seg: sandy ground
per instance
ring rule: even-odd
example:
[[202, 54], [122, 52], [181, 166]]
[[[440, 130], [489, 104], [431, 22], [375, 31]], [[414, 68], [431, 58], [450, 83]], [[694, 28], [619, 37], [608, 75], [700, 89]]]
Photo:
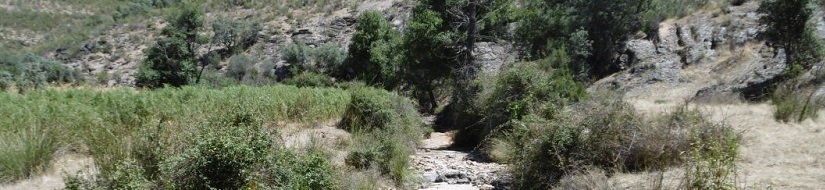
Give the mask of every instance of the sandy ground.
[[10, 184], [4, 184], [0, 185], [0, 190], [41, 190], [64, 189], [64, 176], [71, 175], [87, 175], [91, 173], [96, 173], [96, 172], [93, 166], [93, 160], [88, 156], [76, 154], [70, 154], [57, 156], [52, 163], [52, 168], [38, 176]]

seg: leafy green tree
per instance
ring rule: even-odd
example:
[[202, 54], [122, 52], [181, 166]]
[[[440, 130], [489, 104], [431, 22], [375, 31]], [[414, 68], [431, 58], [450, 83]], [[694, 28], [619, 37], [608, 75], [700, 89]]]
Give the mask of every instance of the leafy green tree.
[[454, 42], [454, 34], [449, 32], [443, 32], [439, 30], [442, 21], [435, 12], [421, 7], [414, 8], [413, 16], [407, 27], [405, 35], [403, 39], [404, 55], [404, 63], [402, 67], [404, 82], [413, 87], [413, 91], [417, 94], [419, 105], [429, 105], [424, 108], [431, 112], [437, 106], [437, 102], [435, 92], [437, 85], [444, 83], [458, 66], [451, 48], [451, 46]]
[[261, 29], [259, 22], [249, 21], [242, 21], [229, 19], [222, 17], [215, 21], [212, 26], [214, 34], [211, 41], [222, 45], [232, 54], [236, 54], [253, 45], [257, 42], [258, 33]]
[[361, 14], [357, 20], [356, 32], [352, 36], [352, 42], [349, 47], [348, 58], [345, 60], [339, 73], [346, 79], [356, 79], [361, 80], [371, 85], [380, 86], [387, 88], [393, 88], [397, 81], [396, 74], [398, 70], [398, 64], [400, 60], [398, 44], [400, 44], [400, 38], [398, 34], [386, 20], [380, 12], [372, 11], [368, 11]]
[[612, 0], [610, 1], [587, 1], [581, 2], [583, 9], [579, 10], [584, 23], [583, 26], [588, 32], [588, 36], [592, 43], [592, 54], [588, 60], [590, 68], [590, 72], [594, 77], [599, 78], [606, 76], [618, 71], [620, 68], [615, 58], [617, 53], [629, 36], [641, 28], [641, 16], [643, 12], [644, 4], [646, 0]]
[[189, 84], [194, 81], [197, 76], [197, 70], [198, 56], [196, 52], [199, 45], [204, 43], [208, 40], [198, 33], [203, 26], [202, 12], [195, 6], [187, 6], [183, 5], [181, 10], [168, 19], [169, 25], [162, 32], [163, 37], [152, 47], [146, 50], [146, 58], [141, 65], [136, 76], [136, 85], [140, 87], [159, 88], [165, 85], [169, 85], [177, 87]]
[[569, 1], [547, 0], [528, 0], [522, 8], [519, 26], [516, 30], [516, 38], [520, 45], [527, 50], [525, 57], [531, 60], [541, 59], [561, 47], [566, 47], [568, 55], [573, 59], [572, 64], [589, 63], [585, 65], [574, 65], [570, 67], [575, 73], [586, 73], [596, 78], [616, 72], [619, 68], [615, 61], [614, 56], [623, 43], [627, 40], [627, 36], [641, 28], [641, 16], [647, 6], [643, 6], [650, 0], [625, 0], [603, 1], [575, 0]]
[[762, 34], [768, 42], [769, 46], [783, 49], [786, 56], [786, 61], [787, 67], [786, 74], [789, 76], [796, 76], [804, 70], [810, 69], [815, 62], [819, 61], [822, 56], [822, 46], [814, 34], [813, 29], [808, 22], [812, 16], [813, 12], [812, 2], [809, 0], [767, 0], [763, 2], [758, 11], [765, 14], [760, 21], [768, 27]]

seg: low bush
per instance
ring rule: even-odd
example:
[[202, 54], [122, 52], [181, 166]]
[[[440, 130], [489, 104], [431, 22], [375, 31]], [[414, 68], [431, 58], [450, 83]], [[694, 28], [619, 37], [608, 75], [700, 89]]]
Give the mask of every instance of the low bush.
[[286, 150], [285, 153], [275, 154], [267, 163], [268, 168], [266, 174], [271, 178], [266, 179], [272, 188], [279, 189], [313, 189], [323, 190], [340, 189], [336, 177], [336, 169], [328, 159], [318, 152], [311, 152], [305, 155], [295, 155]]
[[[690, 187], [700, 187], [718, 182], [728, 185], [732, 174], [729, 170], [733, 167], [739, 140], [738, 134], [729, 126], [711, 122], [698, 112], [690, 109], [686, 106], [657, 120], [650, 121], [642, 119], [633, 108], [622, 101], [619, 96], [596, 93], [590, 99], [573, 105], [551, 119], [530, 115], [509, 123], [513, 128], [512, 132], [499, 134], [494, 142], [500, 144], [492, 147], [509, 147], [515, 150], [496, 150], [494, 155], [506, 155], [504, 159], [513, 164], [514, 187], [518, 189], [547, 189], [553, 187], [566, 175], [575, 174], [595, 167], [611, 173], [615, 172], [656, 170], [687, 162], [694, 172]], [[715, 172], [728, 172], [721, 176], [710, 176]]]
[[176, 184], [176, 188], [191, 189], [239, 189], [247, 186], [256, 166], [263, 163], [267, 159], [266, 155], [272, 151], [273, 144], [267, 135], [254, 127], [261, 124], [254, 124], [248, 116], [241, 116], [221, 123], [223, 124], [207, 128], [195, 138], [194, 146], [183, 153], [171, 171], [172, 178]]
[[417, 142], [425, 132], [420, 116], [410, 100], [387, 92], [383, 90], [362, 87], [353, 90], [350, 103], [340, 124], [341, 127], [354, 133], [353, 151], [344, 159], [347, 164], [361, 170], [369, 170], [374, 168], [388, 175], [400, 185], [404, 185], [412, 180], [412, 176], [409, 170], [409, 156], [414, 152]]
[[281, 49], [281, 56], [284, 61], [289, 64], [293, 73], [298, 73], [304, 71], [315, 71], [315, 69], [309, 65], [310, 53], [310, 49], [308, 45], [302, 44], [289, 44]]
[[252, 56], [245, 54], [239, 54], [231, 57], [229, 61], [229, 65], [227, 70], [226, 75], [239, 81], [241, 81], [245, 78], [250, 75], [256, 75], [258, 72], [255, 66], [257, 61]]
[[[690, 133], [690, 145], [688, 158], [685, 158], [687, 163], [684, 181], [685, 189], [739, 189], [737, 186], [737, 168], [736, 163], [738, 156], [739, 142], [741, 138], [739, 134], [728, 126], [710, 123], [700, 117], [697, 117], [698, 127], [694, 127]], [[696, 112], [688, 111], [687, 114], [699, 114]]]
[[329, 43], [316, 48], [312, 53], [312, 57], [315, 62], [316, 66], [320, 68], [321, 72], [322, 72], [328, 75], [334, 75], [334, 72], [340, 69], [343, 63], [346, 58], [346, 52], [342, 50], [339, 46]]
[[819, 110], [825, 108], [825, 99], [815, 96], [813, 91], [806, 92], [805, 90], [801, 90], [791, 85], [779, 85], [772, 95], [772, 100], [775, 107], [774, 114], [774, 118], [779, 121], [786, 122], [794, 121], [799, 122], [809, 118], [817, 119]]
[[353, 91], [351, 95], [351, 101], [347, 107], [341, 122], [341, 127], [352, 132], [364, 131], [381, 130], [386, 128], [392, 121], [394, 114], [393, 103], [391, 97], [386, 91], [376, 90], [368, 88], [361, 88]]
[[26, 55], [6, 54], [0, 54], [0, 88], [7, 89], [13, 86], [21, 90], [30, 89], [38, 89], [50, 83], [59, 84], [77, 83], [83, 81], [83, 78], [77, 70], [74, 70], [56, 61], [47, 59], [33, 54]]
[[213, 23], [212, 28], [214, 34], [212, 38], [213, 43], [221, 44], [227, 51], [230, 55], [239, 53], [257, 43], [258, 38], [258, 34], [261, 30], [260, 23], [253, 21], [246, 21], [236, 20], [220, 17]]

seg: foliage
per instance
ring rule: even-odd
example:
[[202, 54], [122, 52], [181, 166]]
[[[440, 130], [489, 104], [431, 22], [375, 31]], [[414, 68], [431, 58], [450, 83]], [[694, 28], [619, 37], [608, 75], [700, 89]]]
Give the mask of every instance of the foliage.
[[163, 37], [152, 47], [146, 50], [146, 58], [141, 65], [136, 76], [136, 85], [139, 87], [158, 88], [167, 85], [178, 87], [193, 82], [197, 74], [197, 46], [205, 41], [198, 33], [203, 26], [203, 13], [195, 7], [183, 5], [181, 10], [166, 20], [170, 23], [162, 31]]
[[[26, 176], [52, 159], [50, 155], [62, 145], [83, 146], [88, 149], [102, 175], [109, 175], [116, 171], [115, 166], [128, 158], [132, 158], [140, 164], [149, 163], [151, 156], [137, 157], [137, 152], [152, 150], [136, 147], [153, 147], [151, 143], [142, 142], [160, 142], [165, 148], [161, 155], [175, 155], [189, 139], [194, 138], [193, 132], [202, 127], [211, 118], [245, 114], [234, 114], [229, 111], [242, 108], [254, 118], [267, 123], [279, 121], [297, 122], [324, 121], [342, 117], [350, 97], [349, 92], [337, 89], [307, 88], [299, 88], [291, 86], [274, 86], [257, 88], [241, 86], [214, 89], [187, 87], [176, 89], [163, 89], [155, 91], [137, 91], [130, 89], [113, 89], [104, 91], [75, 89], [65, 90], [48, 89], [24, 94], [0, 93], [0, 102], [6, 102], [0, 106], [0, 114], [8, 117], [0, 121], [0, 126], [8, 126], [0, 129], [0, 149], [7, 153], [0, 157], [13, 156], [3, 162], [3, 166], [25, 166], [32, 169], [14, 169], [18, 171], [25, 171], [18, 176], [2, 174], [2, 179], [18, 179]], [[301, 118], [288, 117], [295, 112], [303, 113]], [[169, 135], [155, 135], [154, 140], [149, 140], [150, 133]], [[145, 167], [147, 174], [153, 171]]]
[[560, 47], [566, 47], [574, 63], [586, 62], [586, 65], [574, 65], [570, 67], [576, 73], [587, 73], [596, 78], [602, 77], [618, 71], [619, 67], [613, 58], [627, 37], [641, 28], [641, 16], [645, 11], [645, 0], [622, 0], [601, 2], [580, 0], [572, 1], [552, 1], [532, 0], [526, 2], [520, 17], [522, 21], [516, 31], [516, 38], [520, 45], [528, 50], [527, 55], [532, 61], [543, 58]]
[[51, 162], [52, 156], [59, 147], [58, 141], [48, 129], [41, 127], [30, 127], [32, 128], [15, 131], [0, 133], [0, 149], [3, 153], [0, 158], [0, 182], [8, 182], [29, 177], [39, 172], [45, 171]]
[[338, 75], [345, 79], [357, 79], [365, 82], [370, 85], [383, 87], [387, 89], [391, 89], [397, 81], [396, 75], [400, 58], [397, 45], [401, 43], [399, 35], [386, 20], [382, 13], [374, 11], [367, 11], [358, 16], [356, 30], [352, 37], [352, 42], [349, 47], [348, 57], [344, 62]]
[[823, 57], [823, 47], [814, 33], [814, 28], [808, 23], [812, 17], [814, 8], [811, 0], [769, 0], [763, 2], [758, 11], [766, 15], [760, 18], [760, 22], [768, 26], [761, 35], [768, 41], [768, 45], [777, 48], [782, 48], [786, 56], [786, 68], [785, 75], [794, 77], [806, 70], [810, 70], [814, 63], [818, 62]]
[[398, 184], [403, 184], [412, 180], [409, 169], [409, 157], [414, 151], [417, 141], [424, 132], [420, 117], [414, 107], [409, 100], [389, 93], [385, 91], [361, 87], [353, 90], [350, 103], [340, 124], [341, 127], [351, 132], [355, 137], [354, 148], [344, 161], [349, 165], [362, 170], [368, 170], [374, 167], [384, 174], [389, 174]]
[[339, 189], [335, 181], [336, 175], [336, 169], [328, 159], [321, 154], [316, 152], [311, 152], [306, 155], [297, 155], [287, 151], [284, 153], [274, 153], [267, 163], [270, 169], [266, 172], [271, 177], [267, 180], [274, 182], [271, 186], [281, 189], [315, 189], [324, 190]]
[[83, 79], [79, 72], [61, 64], [61, 63], [38, 56], [30, 54], [24, 55], [10, 54], [4, 53], [0, 55], [0, 86], [3, 91], [13, 86], [21, 90], [28, 89], [37, 89], [42, 87], [49, 83], [62, 84], [82, 82]]
[[287, 80], [282, 81], [283, 84], [296, 86], [299, 87], [332, 87], [336, 84], [329, 76], [322, 74], [311, 72], [303, 72], [291, 78], [285, 79]]
[[247, 21], [235, 20], [222, 17], [216, 20], [212, 26], [213, 33], [212, 42], [220, 44], [232, 54], [236, 54], [253, 45], [258, 41], [258, 33], [261, 29], [260, 23], [253, 21]]
[[418, 98], [419, 105], [429, 105], [424, 108], [431, 112], [438, 106], [435, 93], [436, 87], [445, 82], [452, 75], [452, 71], [459, 67], [456, 62], [451, 47], [453, 37], [451, 33], [442, 32], [438, 31], [442, 21], [435, 12], [420, 7], [416, 7], [405, 34], [403, 38], [404, 58], [401, 73], [405, 84], [409, 84], [412, 88], [414, 94], [419, 94], [415, 97], [426, 97], [424, 98]]
[[[554, 4], [544, 1], [531, 1], [523, 8], [520, 18], [522, 19], [515, 31], [515, 37], [517, 44], [525, 49], [524, 56], [531, 60], [541, 59], [548, 56], [553, 52], [565, 49], [571, 60], [569, 63], [574, 64], [584, 63], [592, 54], [592, 42], [589, 38], [588, 32], [582, 27], [576, 14], [576, 9], [560, 4]], [[587, 65], [569, 65], [574, 73], [583, 72], [587, 70]]]
[[257, 74], [257, 69], [256, 71], [255, 65], [257, 61], [251, 56], [247, 54], [237, 54], [239, 55], [232, 56], [229, 61], [229, 65], [226, 74], [227, 76], [238, 80], [238, 81], [242, 81], [246, 76], [251, 75]]
[[[476, 0], [476, 15], [478, 23], [476, 23], [479, 38], [485, 41], [493, 41], [499, 39], [506, 38], [507, 24], [516, 21], [515, 5], [512, 1], [502, 0]], [[458, 44], [464, 43], [467, 28], [466, 17], [467, 13], [466, 6], [469, 0], [420, 0], [422, 7], [435, 12], [443, 21], [439, 27], [439, 32], [450, 33], [456, 37], [454, 42]]]
[[316, 69], [312, 67], [309, 63], [310, 57], [309, 58], [311, 49], [307, 45], [303, 44], [289, 44], [281, 49], [281, 53], [282, 59], [292, 67], [291, 71], [294, 73], [299, 73], [303, 71], [316, 71]]
[[728, 126], [720, 125], [707, 124], [703, 127], [695, 128], [691, 132], [691, 144], [684, 182], [686, 189], [738, 189], [736, 164], [738, 157], [739, 143], [740, 139], [739, 135]]
[[317, 48], [311, 53], [316, 66], [321, 72], [329, 75], [333, 75], [336, 70], [340, 70], [341, 66], [346, 59], [347, 53], [335, 44], [328, 43]]
[[774, 114], [774, 118], [779, 121], [786, 122], [796, 121], [797, 122], [801, 122], [809, 118], [817, 119], [819, 110], [825, 107], [825, 99], [815, 96], [813, 91], [808, 92], [793, 85], [779, 85], [772, 95], [772, 102], [775, 106]]
[[511, 133], [500, 134], [498, 142], [507, 144], [516, 150], [509, 150], [510, 156], [508, 161], [513, 164], [514, 188], [521, 189], [547, 189], [553, 187], [565, 175], [579, 173], [594, 167], [610, 172], [657, 170], [685, 162], [691, 167], [687, 179], [692, 180], [688, 185], [687, 189], [711, 187], [715, 189], [723, 186], [734, 185], [730, 181], [739, 142], [739, 136], [730, 126], [710, 122], [699, 112], [683, 107], [659, 119], [651, 121], [643, 120], [634, 110], [615, 95], [603, 95], [599, 94], [586, 101], [574, 105], [552, 119], [531, 115], [511, 123], [514, 127]]
[[351, 97], [350, 104], [348, 105], [341, 123], [342, 128], [351, 131], [365, 131], [380, 130], [388, 126], [393, 118], [393, 103], [388, 93], [376, 90], [365, 88], [353, 90]]
[[207, 127], [202, 133], [198, 135], [191, 149], [181, 155], [181, 161], [175, 164], [175, 168], [171, 171], [178, 188], [189, 189], [237, 189], [247, 186], [255, 165], [263, 163], [267, 159], [266, 154], [271, 151], [272, 143], [268, 136], [255, 127], [260, 126], [250, 115], [237, 115], [227, 121], [220, 121], [218, 125]]
[[500, 130], [509, 130], [504, 124], [512, 120], [518, 120], [527, 115], [535, 114], [547, 118], [552, 118], [559, 109], [573, 102], [580, 101], [585, 95], [584, 88], [574, 80], [565, 68], [555, 69], [553, 68], [567, 64], [562, 61], [556, 62], [548, 59], [537, 62], [516, 63], [503, 71], [494, 79], [494, 83], [488, 85], [476, 102], [479, 111], [478, 116], [483, 117], [481, 121], [470, 121], [471, 123], [457, 123], [462, 130], [456, 135], [456, 143], [462, 146], [475, 146], [481, 144], [493, 133]]

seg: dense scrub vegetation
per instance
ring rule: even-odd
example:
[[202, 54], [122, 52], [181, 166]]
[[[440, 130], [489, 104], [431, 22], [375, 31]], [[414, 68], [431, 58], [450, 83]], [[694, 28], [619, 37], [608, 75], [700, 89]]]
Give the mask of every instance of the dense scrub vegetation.
[[[250, 87], [241, 86], [219, 89], [191, 88], [138, 91], [123, 89], [107, 91], [77, 90], [47, 90], [31, 92], [24, 95], [2, 94], [0, 99], [8, 104], [0, 105], [0, 112], [9, 117], [0, 122], [9, 127], [0, 130], [3, 139], [0, 148], [5, 153], [0, 159], [3, 166], [0, 170], [3, 181], [25, 178], [47, 165], [57, 150], [67, 148], [90, 153], [101, 173], [94, 182], [84, 178], [71, 179], [69, 185], [82, 189], [97, 187], [106, 189], [113, 188], [141, 189], [150, 188], [236, 188], [253, 186], [279, 188], [337, 189], [347, 181], [338, 174], [346, 169], [331, 165], [326, 148], [302, 152], [286, 149], [277, 134], [279, 123], [324, 121], [340, 118], [361, 118], [362, 124], [347, 123], [353, 127], [367, 126], [366, 123], [382, 123], [368, 113], [355, 111], [363, 107], [361, 101], [391, 101], [391, 105], [378, 107], [370, 110], [391, 115], [387, 122], [372, 131], [354, 132], [354, 154], [377, 155], [374, 166], [361, 169], [368, 170], [374, 168], [391, 174], [398, 180], [409, 176], [406, 164], [415, 142], [422, 134], [423, 129], [419, 117], [408, 100], [377, 89], [360, 88], [351, 92], [337, 89], [304, 89], [290, 86]], [[373, 145], [380, 145], [387, 148], [373, 149]]]
[[[0, 182], [22, 179], [46, 168], [57, 150], [64, 149], [91, 155], [101, 173], [94, 178], [72, 177], [67, 182], [68, 189], [367, 189], [376, 188], [384, 176], [402, 188], [411, 188], [417, 177], [411, 174], [409, 159], [420, 137], [433, 129], [423, 126], [419, 112], [439, 115], [437, 123], [457, 132], [455, 146], [476, 149], [494, 161], [512, 164], [513, 186], [518, 189], [546, 189], [558, 186], [567, 176], [595, 169], [608, 173], [658, 170], [679, 165], [686, 168], [685, 189], [731, 189], [739, 138], [730, 126], [714, 123], [687, 106], [657, 119], [644, 119], [618, 95], [606, 92], [586, 92], [587, 83], [621, 70], [616, 58], [625, 42], [634, 35], [656, 38], [659, 21], [685, 15], [710, 3], [705, 0], [522, 1], [520, 7], [507, 0], [420, 0], [415, 6], [404, 31], [396, 31], [382, 12], [366, 11], [359, 15], [348, 50], [332, 44], [313, 46], [296, 43], [277, 48], [285, 65], [247, 51], [257, 40], [261, 25], [259, 20], [235, 20], [218, 16], [208, 32], [205, 11], [236, 6], [250, 8], [273, 2], [282, 8], [344, 6], [326, 1], [224, 1], [132, 0], [106, 3], [101, 17], [89, 17], [91, 29], [148, 15], [166, 16], [167, 25], [146, 51], [135, 80], [138, 90], [114, 89], [107, 91], [43, 88], [49, 84], [81, 83], [83, 76], [59, 63], [72, 55], [60, 55], [51, 60], [32, 54], [0, 54], [0, 88], [20, 91], [0, 95], [0, 114], [8, 118], [1, 121], [0, 151]], [[810, 1], [766, 1], [761, 12], [768, 27], [764, 37], [788, 56], [787, 78], [792, 78], [802, 74], [820, 60], [822, 50], [807, 22], [811, 16]], [[322, 146], [299, 150], [287, 148], [279, 135], [279, 124], [341, 120], [336, 126], [352, 134], [352, 140], [336, 147], [347, 152], [342, 165], [332, 164], [332, 152]], [[785, 121], [815, 117], [823, 102], [796, 92], [805, 86], [794, 84], [777, 88], [772, 101], [777, 105], [776, 118]], [[481, 74], [472, 54], [476, 41], [514, 41], [521, 56], [520, 62], [506, 64], [499, 73]], [[83, 41], [70, 33], [67, 41]], [[52, 44], [35, 47], [52, 51]], [[29, 28], [47, 31], [38, 23]], [[35, 15], [37, 21], [47, 20]]]

